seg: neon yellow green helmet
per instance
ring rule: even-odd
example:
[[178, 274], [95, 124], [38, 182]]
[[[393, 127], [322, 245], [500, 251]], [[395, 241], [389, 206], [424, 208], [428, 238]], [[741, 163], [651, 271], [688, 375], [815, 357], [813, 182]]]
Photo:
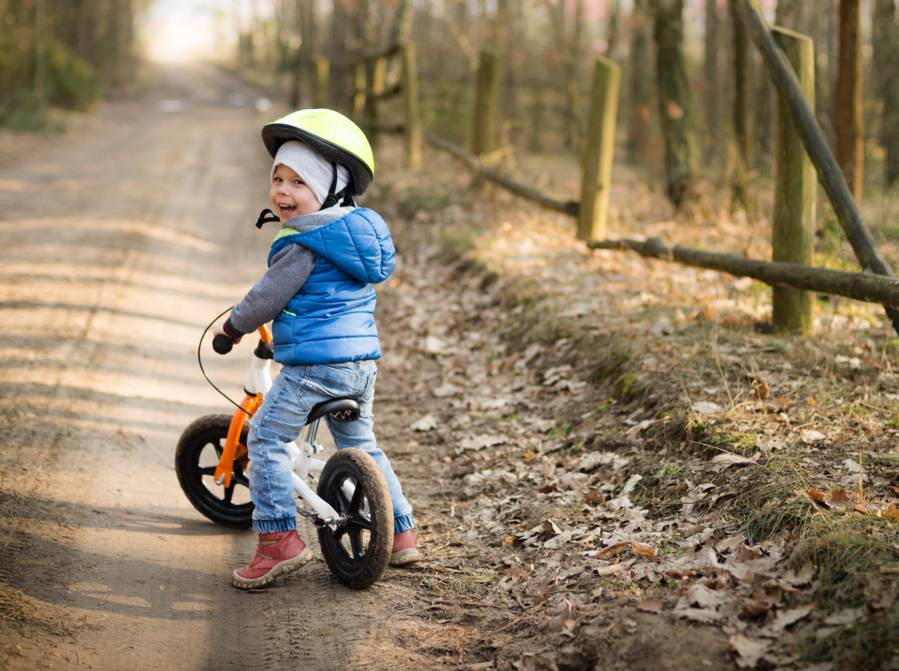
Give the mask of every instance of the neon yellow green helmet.
[[268, 151], [274, 158], [281, 144], [289, 140], [298, 140], [308, 143], [327, 159], [346, 166], [352, 177], [354, 194], [358, 195], [364, 192], [374, 177], [374, 160], [371, 147], [364, 133], [352, 120], [340, 113], [329, 109], [306, 109], [295, 111], [262, 127], [262, 139]]

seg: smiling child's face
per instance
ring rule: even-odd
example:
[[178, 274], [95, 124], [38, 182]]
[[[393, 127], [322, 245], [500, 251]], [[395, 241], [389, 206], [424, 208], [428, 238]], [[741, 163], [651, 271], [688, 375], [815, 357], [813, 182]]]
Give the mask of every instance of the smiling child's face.
[[308, 214], [319, 210], [320, 204], [312, 191], [295, 171], [283, 164], [279, 164], [273, 172], [270, 196], [275, 212], [283, 222], [292, 217], [304, 214]]

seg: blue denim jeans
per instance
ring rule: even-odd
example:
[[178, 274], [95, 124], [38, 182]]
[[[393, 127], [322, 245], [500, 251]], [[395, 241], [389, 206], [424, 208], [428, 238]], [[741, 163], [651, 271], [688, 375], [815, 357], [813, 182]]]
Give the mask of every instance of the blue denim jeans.
[[386, 455], [377, 446], [373, 428], [373, 400], [377, 368], [373, 360], [347, 363], [320, 365], [284, 366], [251, 422], [248, 443], [249, 456], [251, 461], [250, 492], [254, 506], [253, 525], [258, 533], [288, 531], [296, 528], [296, 503], [292, 477], [292, 459], [285, 445], [298, 437], [313, 406], [321, 402], [340, 397], [353, 397], [360, 403], [360, 418], [352, 422], [338, 422], [327, 417], [328, 425], [338, 449], [359, 448], [371, 456], [382, 470], [391, 494], [396, 533], [413, 528], [412, 509]]

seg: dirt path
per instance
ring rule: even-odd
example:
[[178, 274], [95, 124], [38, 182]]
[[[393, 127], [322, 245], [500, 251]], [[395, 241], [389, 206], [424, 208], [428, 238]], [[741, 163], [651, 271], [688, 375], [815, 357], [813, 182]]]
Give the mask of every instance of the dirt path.
[[[252, 535], [216, 528], [193, 511], [179, 489], [171, 462], [180, 430], [199, 415], [228, 410], [201, 378], [194, 357], [196, 339], [205, 323], [241, 294], [259, 272], [270, 237], [253, 229], [256, 212], [265, 205], [264, 179], [268, 162], [257, 136], [259, 123], [273, 113], [256, 113], [253, 92], [212, 69], [158, 70], [142, 101], [108, 104], [73, 134], [39, 143], [37, 148], [0, 168], [0, 411], [5, 422], [2, 446], [6, 462], [0, 496], [0, 667], [7, 668], [396, 668], [425, 666], [424, 659], [394, 644], [401, 620], [391, 616], [393, 602], [408, 599], [406, 586], [388, 581], [362, 594], [337, 586], [322, 563], [262, 594], [239, 593], [228, 586], [229, 571], [252, 550]], [[211, 362], [215, 378], [239, 393], [245, 358]]]

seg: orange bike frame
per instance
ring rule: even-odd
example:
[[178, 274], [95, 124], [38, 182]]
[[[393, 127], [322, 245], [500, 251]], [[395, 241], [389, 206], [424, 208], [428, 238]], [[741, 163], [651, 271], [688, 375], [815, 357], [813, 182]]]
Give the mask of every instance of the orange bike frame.
[[[245, 421], [255, 413], [264, 401], [262, 392], [254, 388], [254, 383], [250, 381], [247, 388], [247, 394], [234, 414], [231, 421], [222, 453], [214, 474], [215, 481], [223, 484], [226, 488], [231, 486], [231, 482], [233, 475], [233, 464], [236, 457], [246, 454], [246, 446], [239, 443]], [[271, 335], [267, 327], [263, 325], [258, 330], [261, 341], [270, 345], [272, 341]], [[240, 448], [241, 454], [237, 454]]]

